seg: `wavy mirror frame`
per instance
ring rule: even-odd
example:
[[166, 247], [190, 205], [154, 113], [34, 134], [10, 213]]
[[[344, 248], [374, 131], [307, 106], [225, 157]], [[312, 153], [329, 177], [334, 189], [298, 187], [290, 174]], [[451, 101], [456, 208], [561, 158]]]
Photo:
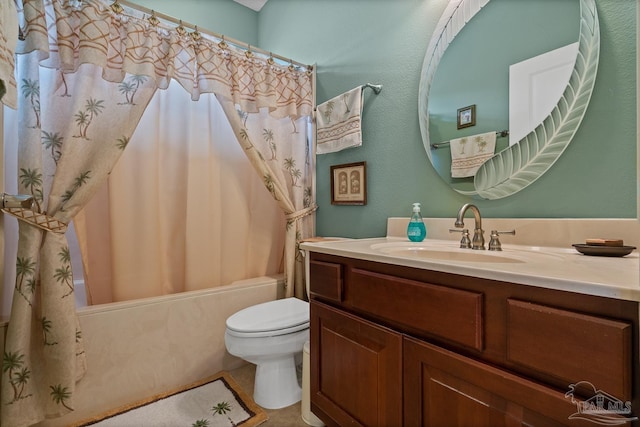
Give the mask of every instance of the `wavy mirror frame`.
[[[482, 165], [474, 177], [474, 191], [453, 190], [465, 195], [476, 196], [490, 200], [503, 198], [515, 194], [533, 183], [552, 166], [564, 151], [573, 138], [584, 116], [592, 94], [598, 67], [600, 40], [599, 24], [595, 0], [580, 0], [580, 29], [578, 55], [568, 84], [557, 104], [547, 118], [523, 139], [495, 155]], [[438, 65], [448, 46], [467, 22], [491, 0], [450, 0], [435, 29], [424, 59], [420, 84], [418, 105], [419, 119], [423, 142], [429, 158], [432, 162], [429, 128], [428, 98], [432, 82]]]

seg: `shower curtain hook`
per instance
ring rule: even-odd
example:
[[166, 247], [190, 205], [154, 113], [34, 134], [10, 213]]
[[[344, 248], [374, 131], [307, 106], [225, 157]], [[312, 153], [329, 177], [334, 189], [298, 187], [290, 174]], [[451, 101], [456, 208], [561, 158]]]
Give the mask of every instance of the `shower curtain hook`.
[[273, 57], [273, 53], [271, 52], [270, 51], [270, 55], [267, 61], [267, 62], [269, 65], [273, 65], [275, 62]]
[[291, 59], [289, 59], [290, 64], [288, 68], [289, 68], [290, 71], [295, 71], [295, 67], [293, 63], [293, 60]]
[[151, 15], [147, 20], [152, 24], [150, 25], [156, 26], [159, 24], [159, 20], [158, 19], [155, 15], [155, 11], [153, 10], [151, 11]]
[[222, 49], [224, 50], [225, 49], [228, 47], [227, 43], [225, 41], [225, 37], [223, 34], [221, 37], [221, 42], [218, 43], [218, 46]]
[[115, 0], [113, 4], [110, 7], [113, 12], [117, 14], [121, 14], [124, 10], [122, 6], [119, 4], [117, 0]]
[[248, 59], [249, 58], [253, 57], [253, 52], [251, 50], [251, 46], [252, 45], [248, 44], [248, 49], [245, 53], [245, 55]]
[[196, 24], [194, 27], [194, 33], [193, 31], [190, 35], [195, 42], [201, 38], [201, 34], [198, 32], [198, 28]]
[[176, 31], [180, 36], [184, 36], [186, 32], [186, 29], [184, 28], [182, 20], [179, 20], [179, 25], [180, 26], [176, 27]]

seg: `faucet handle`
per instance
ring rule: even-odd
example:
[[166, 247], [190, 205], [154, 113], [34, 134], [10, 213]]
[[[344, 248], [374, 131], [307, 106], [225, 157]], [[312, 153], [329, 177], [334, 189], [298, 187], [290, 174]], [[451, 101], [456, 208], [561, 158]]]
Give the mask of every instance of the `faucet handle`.
[[503, 231], [491, 230], [491, 237], [489, 245], [489, 250], [497, 251], [501, 251], [502, 250], [501, 243], [499, 240], [499, 235], [503, 234], [507, 234], [514, 235], [516, 234], [515, 230], [505, 231]]
[[467, 249], [471, 248], [471, 241], [469, 231], [468, 229], [459, 230], [457, 229], [449, 229], [450, 234], [451, 233], [455, 232], [462, 233], [462, 237], [460, 243], [460, 248], [464, 248]]

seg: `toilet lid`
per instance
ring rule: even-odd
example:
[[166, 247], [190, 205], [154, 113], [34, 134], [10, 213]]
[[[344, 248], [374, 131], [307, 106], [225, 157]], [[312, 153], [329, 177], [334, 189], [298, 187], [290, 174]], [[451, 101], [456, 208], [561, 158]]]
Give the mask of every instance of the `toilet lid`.
[[308, 328], [309, 324], [309, 303], [294, 297], [258, 304], [241, 310], [229, 317], [226, 322], [227, 329], [231, 332], [253, 335], [257, 333], [261, 334], [266, 333], [269, 335], [291, 333]]

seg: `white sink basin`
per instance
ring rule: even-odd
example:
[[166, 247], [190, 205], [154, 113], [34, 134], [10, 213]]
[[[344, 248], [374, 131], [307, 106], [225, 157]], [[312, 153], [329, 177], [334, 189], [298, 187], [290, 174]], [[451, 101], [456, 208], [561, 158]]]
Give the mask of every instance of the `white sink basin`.
[[555, 260], [560, 260], [563, 258], [554, 254], [549, 254], [534, 250], [509, 249], [503, 248], [503, 251], [496, 251], [463, 249], [453, 245], [453, 243], [433, 242], [424, 241], [419, 243], [409, 242], [398, 242], [374, 244], [369, 247], [375, 251], [386, 254], [391, 256], [464, 263], [525, 263]]

